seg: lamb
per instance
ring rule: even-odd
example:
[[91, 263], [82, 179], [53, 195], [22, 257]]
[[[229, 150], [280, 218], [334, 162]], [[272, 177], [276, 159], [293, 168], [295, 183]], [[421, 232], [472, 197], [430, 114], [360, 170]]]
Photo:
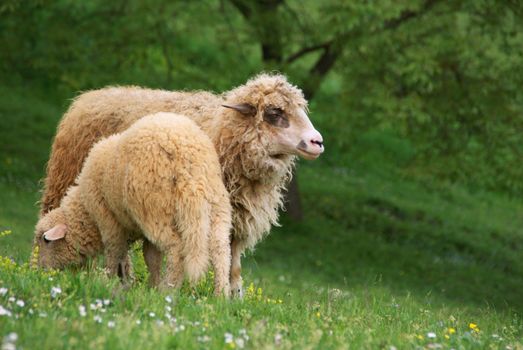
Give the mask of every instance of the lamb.
[[86, 92], [77, 97], [60, 122], [50, 155], [41, 203], [41, 215], [58, 206], [67, 189], [74, 181], [91, 146], [101, 138], [125, 130], [144, 115], [163, 111], [183, 114], [194, 120], [213, 142], [222, 168], [224, 183], [229, 193], [232, 206], [233, 232], [231, 246], [232, 252], [231, 287], [235, 293], [241, 293], [241, 268], [240, 257], [246, 249], [252, 248], [269, 232], [271, 225], [278, 225], [278, 212], [282, 205], [283, 192], [291, 176], [296, 156], [315, 160], [324, 150], [322, 135], [313, 127], [307, 115], [307, 103], [301, 90], [290, 84], [282, 74], [260, 74], [242, 85], [220, 95], [207, 92], [176, 92], [146, 89], [138, 87], [112, 87]]
[[215, 292], [226, 295], [230, 293], [229, 277], [231, 258], [230, 246], [231, 210], [229, 195], [222, 181], [220, 164], [212, 142], [191, 119], [171, 113], [158, 113], [143, 118], [121, 133], [113, 135], [95, 144], [87, 157], [75, 185], [71, 186], [62, 200], [60, 206], [43, 215], [36, 227], [35, 244], [39, 246], [39, 265], [60, 268], [71, 263], [82, 263], [88, 257], [105, 250], [107, 268], [110, 275], [119, 275], [124, 279], [129, 275], [128, 242], [141, 238], [141, 231], [145, 239], [144, 254], [147, 265], [151, 273], [152, 284], [156, 284], [159, 277], [162, 251], [167, 257], [166, 275], [164, 285], [178, 287], [182, 284], [184, 269], [192, 283], [196, 281], [207, 271], [210, 253], [215, 272]]

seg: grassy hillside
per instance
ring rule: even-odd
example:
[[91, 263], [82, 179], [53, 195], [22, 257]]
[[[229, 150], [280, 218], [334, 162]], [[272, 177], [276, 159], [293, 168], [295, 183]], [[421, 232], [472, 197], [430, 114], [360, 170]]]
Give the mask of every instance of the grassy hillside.
[[340, 161], [328, 156], [315, 162], [300, 162], [299, 177], [304, 202], [305, 220], [296, 224], [283, 217], [282, 224], [244, 260], [247, 295], [244, 300], [226, 301], [213, 297], [209, 281], [205, 281], [195, 290], [186, 287], [179, 293], [161, 293], [147, 288], [141, 259], [136, 253], [137, 283], [129, 290], [123, 291], [116, 280], [108, 280], [98, 267], [82, 272], [48, 273], [28, 268], [24, 263], [29, 259], [33, 227], [36, 220], [39, 180], [42, 176], [57, 121], [67, 105], [67, 96], [53, 95], [44, 89], [0, 86], [0, 229], [4, 234], [0, 239], [0, 333], [4, 343], [27, 349], [91, 348], [116, 349], [173, 348], [353, 348], [497, 348], [518, 349], [523, 347], [523, 260], [521, 256], [523, 241], [523, 203], [492, 193], [481, 192], [471, 193], [463, 188], [408, 176], [377, 150], [396, 147], [388, 136], [377, 134], [368, 141], [355, 140], [353, 150]]

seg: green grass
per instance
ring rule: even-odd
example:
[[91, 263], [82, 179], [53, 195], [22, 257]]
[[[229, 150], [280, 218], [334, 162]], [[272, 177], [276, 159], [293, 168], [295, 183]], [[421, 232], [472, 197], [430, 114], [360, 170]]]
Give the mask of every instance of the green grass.
[[[142, 261], [136, 255], [137, 281], [129, 290], [122, 290], [117, 280], [108, 280], [99, 268], [92, 267], [85, 272], [69, 271], [52, 274], [28, 268], [24, 263], [29, 259], [33, 229], [37, 214], [38, 186], [56, 124], [67, 103], [63, 97], [46, 98], [46, 92], [37, 90], [29, 96], [26, 89], [0, 87], [0, 129], [2, 140], [0, 153], [0, 231], [9, 230], [13, 232], [0, 238], [0, 287], [9, 289], [4, 296], [0, 294], [0, 305], [11, 312], [11, 316], [0, 316], [0, 338], [9, 343], [8, 334], [16, 332], [16, 346], [26, 349], [95, 348], [109, 349], [192, 348], [313, 348], [389, 349], [418, 348], [523, 348], [523, 265], [522, 252], [523, 203], [493, 193], [481, 192], [472, 193], [465, 188], [407, 176], [389, 163], [371, 167], [367, 164], [380, 164], [379, 152], [368, 150], [375, 160], [343, 164], [328, 156], [313, 163], [301, 162], [299, 171], [306, 220], [298, 224], [282, 219], [283, 226], [275, 229], [243, 262], [246, 287], [253, 284], [245, 299], [228, 301], [213, 297], [209, 279], [195, 289], [186, 287], [179, 292], [163, 293], [145, 287]], [[379, 132], [345, 157], [349, 160], [358, 158], [368, 148], [390, 137], [379, 138]], [[109, 305], [97, 306], [96, 299], [109, 300]], [[62, 292], [52, 297], [52, 287], [60, 287]], [[85, 318], [78, 312], [81, 305], [87, 307]], [[172, 297], [172, 304], [165, 300], [166, 294]], [[16, 304], [19, 299], [25, 303], [23, 307]], [[101, 323], [94, 321], [95, 316], [101, 317]]]

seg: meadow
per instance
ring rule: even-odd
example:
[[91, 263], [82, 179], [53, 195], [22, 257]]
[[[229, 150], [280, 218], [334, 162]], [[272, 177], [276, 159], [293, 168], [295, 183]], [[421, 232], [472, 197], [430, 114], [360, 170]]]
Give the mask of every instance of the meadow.
[[523, 271], [522, 248], [523, 204], [513, 197], [418, 175], [401, 165], [401, 149], [407, 147], [400, 138], [392, 138], [384, 132], [365, 134], [354, 140], [351, 150], [342, 157], [327, 154], [315, 162], [300, 161], [298, 169], [305, 220], [296, 223], [282, 214], [282, 226], [277, 228], [244, 259], [244, 282], [246, 293], [244, 300], [225, 300], [213, 296], [211, 274], [195, 288], [184, 286], [180, 292], [162, 293], [146, 287], [147, 274], [138, 247], [134, 247], [133, 257], [136, 267], [136, 280], [130, 289], [124, 290], [116, 279], [108, 279], [98, 263], [83, 271], [43, 271], [30, 267], [32, 234], [37, 215], [40, 183], [56, 125], [72, 96], [39, 87], [20, 84], [0, 87], [0, 128], [2, 135], [0, 154], [0, 335], [3, 349], [150, 349], [155, 348], [212, 349], [403, 349], [408, 348], [447, 349], [523, 349]]

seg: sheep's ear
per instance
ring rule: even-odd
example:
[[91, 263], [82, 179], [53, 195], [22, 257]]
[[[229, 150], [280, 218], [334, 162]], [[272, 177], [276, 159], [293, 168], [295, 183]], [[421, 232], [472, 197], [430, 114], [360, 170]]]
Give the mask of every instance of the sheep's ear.
[[67, 232], [67, 226], [63, 224], [59, 224], [44, 233], [43, 236], [44, 240], [49, 241], [55, 241], [64, 238]]
[[233, 109], [246, 116], [252, 117], [256, 115], [257, 111], [256, 107], [251, 104], [247, 103], [240, 103], [242, 104], [228, 105], [223, 104], [222, 106], [228, 108]]

